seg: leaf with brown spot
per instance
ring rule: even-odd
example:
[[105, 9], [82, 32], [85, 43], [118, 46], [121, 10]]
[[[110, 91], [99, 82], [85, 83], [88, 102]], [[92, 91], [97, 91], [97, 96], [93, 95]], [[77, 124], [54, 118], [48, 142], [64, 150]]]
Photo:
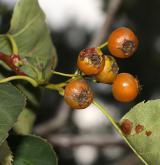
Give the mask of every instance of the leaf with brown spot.
[[138, 124], [137, 126], [136, 124], [135, 130], [137, 134], [141, 133], [144, 129], [144, 126], [140, 124]]
[[153, 133], [151, 131], [147, 131], [145, 132], [146, 136], [149, 136]]
[[132, 130], [133, 125], [131, 121], [127, 119], [123, 120], [121, 124], [121, 128], [122, 132], [126, 135], [130, 135], [130, 134]]
[[121, 120], [119, 124], [122, 126], [124, 122], [124, 121], [128, 120], [133, 123], [132, 128], [130, 134], [124, 134], [133, 148], [136, 150], [137, 154], [141, 156], [144, 160], [144, 161], [150, 165], [159, 165], [160, 163], [160, 154], [159, 150], [160, 146], [160, 130], [159, 132], [160, 126], [160, 99], [156, 99], [158, 100], [153, 100], [146, 102], [142, 102], [138, 104], [129, 111]]

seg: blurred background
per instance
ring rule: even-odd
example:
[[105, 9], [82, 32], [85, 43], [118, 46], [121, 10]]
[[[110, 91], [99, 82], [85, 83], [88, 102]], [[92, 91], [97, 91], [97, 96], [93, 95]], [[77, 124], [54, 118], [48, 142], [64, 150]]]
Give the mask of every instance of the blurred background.
[[[160, 0], [154, 0], [150, 1], [146, 0], [78, 0], [39, 0], [40, 4], [46, 15], [46, 20], [48, 24], [54, 44], [56, 48], [59, 60], [55, 71], [70, 73], [75, 73], [77, 55], [81, 50], [90, 46], [97, 46], [107, 40], [107, 38], [111, 31], [120, 26], [125, 26], [131, 28], [137, 35], [139, 39], [139, 47], [137, 52], [129, 59], [122, 60], [116, 59], [120, 68], [120, 72], [129, 72], [139, 78], [142, 89], [137, 99], [131, 103], [120, 103], [113, 99], [110, 85], [96, 84], [90, 84], [94, 90], [96, 99], [111, 113], [114, 118], [118, 120], [132, 107], [139, 102], [145, 100], [159, 98], [160, 94], [160, 79], [159, 75], [160, 69], [160, 21], [158, 21], [160, 14]], [[92, 105], [82, 111], [72, 110], [65, 104], [62, 97], [55, 92], [44, 90], [41, 100], [35, 127], [33, 132], [48, 139], [55, 149], [59, 159], [59, 165], [140, 165], [142, 164], [114, 130], [112, 126], [96, 107]], [[7, 32], [14, 5], [17, 0], [0, 0], [0, 32], [3, 33]], [[53, 76], [51, 82], [61, 82], [67, 80], [62, 77]], [[109, 54], [108, 49], [104, 49], [105, 54]]]

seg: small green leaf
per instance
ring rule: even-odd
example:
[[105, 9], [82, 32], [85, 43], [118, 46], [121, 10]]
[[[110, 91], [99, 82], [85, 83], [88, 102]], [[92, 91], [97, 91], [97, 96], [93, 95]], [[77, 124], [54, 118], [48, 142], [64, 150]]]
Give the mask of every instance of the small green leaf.
[[7, 141], [5, 141], [5, 142], [1, 144], [0, 149], [0, 164], [3, 165], [12, 165], [13, 157], [12, 153], [8, 145]]
[[9, 84], [0, 84], [0, 119], [0, 144], [6, 139], [8, 135], [8, 131], [12, 128], [17, 120], [17, 119], [19, 115], [22, 111], [24, 109], [25, 103], [25, 99], [19, 91], [13, 86]]
[[134, 107], [121, 119], [120, 124], [122, 130], [132, 147], [136, 150], [137, 154], [141, 156], [144, 160], [144, 161], [150, 165], [159, 165], [160, 163], [160, 154], [159, 150], [160, 146], [160, 99], [156, 100], [154, 100], [146, 102], [147, 103], [142, 102], [138, 104]]
[[30, 110], [31, 109], [25, 108], [24, 109], [19, 116], [17, 122], [15, 124], [14, 129], [17, 134], [26, 135], [31, 133], [32, 132], [32, 128], [36, 117], [35, 118], [35, 113]]
[[[19, 54], [22, 60], [25, 61], [25, 65], [21, 66], [20, 69], [29, 76], [35, 79], [40, 83], [41, 83], [48, 80], [49, 79], [51, 74], [50, 70], [55, 68], [57, 60], [57, 57], [56, 52], [51, 40], [47, 26], [45, 20], [45, 16], [38, 3], [38, 0], [19, 0], [16, 5], [13, 14], [11, 22], [11, 26], [9, 32], [11, 34], [15, 41], [19, 51]], [[11, 55], [12, 53], [11, 45], [6, 36], [1, 34], [0, 39], [0, 52], [7, 53], [5, 54]]]
[[13, 165], [58, 165], [57, 158], [55, 153], [50, 145], [43, 139], [39, 137], [30, 135], [27, 136], [19, 136], [12, 139], [13, 141], [13, 143], [11, 144], [15, 145], [11, 147], [14, 154], [15, 155]]

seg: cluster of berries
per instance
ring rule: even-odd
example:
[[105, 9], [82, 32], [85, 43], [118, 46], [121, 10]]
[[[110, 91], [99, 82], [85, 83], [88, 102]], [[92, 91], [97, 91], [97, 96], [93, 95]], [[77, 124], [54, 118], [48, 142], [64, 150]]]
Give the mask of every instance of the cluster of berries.
[[[71, 107], [75, 109], [82, 109], [88, 107], [92, 103], [94, 94], [89, 85], [85, 79], [85, 76], [90, 76], [94, 77], [97, 82], [107, 84], [112, 84], [112, 92], [115, 99], [121, 102], [129, 102], [134, 100], [137, 96], [139, 92], [139, 82], [135, 77], [128, 73], [118, 73], [119, 68], [114, 57], [121, 58], [128, 58], [133, 55], [136, 50], [138, 46], [138, 40], [135, 34], [129, 29], [125, 27], [120, 27], [111, 33], [107, 42], [102, 46], [94, 48], [88, 48], [81, 51], [78, 56], [77, 65], [82, 74], [80, 75], [85, 75], [78, 79], [74, 79], [70, 82], [69, 82], [65, 88], [64, 94], [64, 98], [67, 104]], [[105, 46], [107, 46], [109, 51], [112, 55], [104, 55], [101, 49]]]

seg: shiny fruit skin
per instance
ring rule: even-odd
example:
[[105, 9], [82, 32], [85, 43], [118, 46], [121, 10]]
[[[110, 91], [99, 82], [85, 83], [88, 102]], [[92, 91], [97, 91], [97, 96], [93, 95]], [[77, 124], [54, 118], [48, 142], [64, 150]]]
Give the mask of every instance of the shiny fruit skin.
[[104, 63], [104, 55], [100, 52], [99, 52], [97, 48], [89, 48], [82, 50], [79, 54], [77, 62], [77, 65], [81, 72], [82, 72], [86, 75], [94, 75], [101, 71], [103, 69]]
[[121, 102], [129, 102], [134, 100], [137, 96], [139, 92], [139, 83], [137, 79], [135, 77], [128, 73], [121, 73], [117, 75], [116, 78], [113, 83], [112, 88], [112, 92], [115, 99]]
[[119, 68], [117, 64], [115, 59], [111, 56], [105, 56], [105, 63], [102, 71], [99, 72], [95, 77], [98, 82], [108, 84], [112, 84], [118, 72]]
[[93, 93], [88, 83], [84, 80], [72, 80], [70, 83], [69, 82], [65, 88], [64, 94], [64, 98], [66, 102], [71, 108], [76, 109], [83, 109], [87, 107], [92, 103], [93, 99]]
[[137, 50], [138, 44], [138, 40], [135, 34], [128, 28], [124, 27], [119, 27], [121, 28], [118, 28], [111, 33], [108, 40], [108, 48], [111, 54], [116, 57], [121, 58], [128, 58]]

